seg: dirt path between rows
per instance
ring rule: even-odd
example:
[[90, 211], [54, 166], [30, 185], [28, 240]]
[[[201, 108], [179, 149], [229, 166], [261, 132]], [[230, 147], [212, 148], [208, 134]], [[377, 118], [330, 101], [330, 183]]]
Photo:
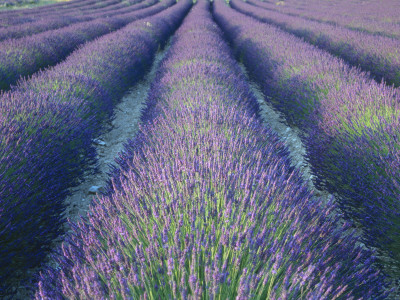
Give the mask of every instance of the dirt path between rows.
[[67, 205], [66, 215], [70, 220], [74, 222], [87, 212], [92, 199], [97, 193], [102, 192], [109, 178], [110, 165], [116, 165], [115, 160], [124, 149], [124, 145], [128, 139], [132, 139], [138, 131], [140, 119], [142, 111], [145, 107], [145, 102], [152, 82], [159, 67], [161, 61], [164, 57], [169, 47], [169, 43], [163, 50], [158, 52], [156, 56], [150, 71], [146, 74], [145, 78], [129, 90], [122, 99], [120, 103], [114, 109], [115, 116], [107, 126], [106, 133], [93, 140], [95, 146], [98, 154], [97, 158], [98, 162], [98, 173], [94, 174], [87, 173], [84, 180], [65, 201]]
[[334, 196], [326, 191], [317, 190], [312, 180], [314, 176], [311, 171], [310, 165], [306, 160], [306, 149], [302, 142], [300, 135], [301, 132], [299, 128], [286, 126], [285, 118], [271, 106], [272, 105], [265, 101], [266, 96], [261, 91], [258, 84], [251, 80], [248, 75], [246, 68], [241, 62], [239, 65], [246, 77], [252, 92], [256, 97], [261, 110], [261, 117], [264, 125], [272, 130], [285, 144], [288, 148], [292, 166], [299, 169], [305, 182], [307, 183], [309, 188], [314, 192], [314, 195], [322, 200], [326, 203], [329, 198]]

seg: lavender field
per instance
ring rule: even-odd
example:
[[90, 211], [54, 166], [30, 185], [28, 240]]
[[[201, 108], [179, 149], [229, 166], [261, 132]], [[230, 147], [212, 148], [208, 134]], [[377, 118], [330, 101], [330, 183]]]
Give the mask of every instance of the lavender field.
[[400, 299], [400, 4], [394, 0], [325, 0], [275, 0], [77, 0], [43, 3], [37, 5], [0, 11], [0, 299], [239, 299]]

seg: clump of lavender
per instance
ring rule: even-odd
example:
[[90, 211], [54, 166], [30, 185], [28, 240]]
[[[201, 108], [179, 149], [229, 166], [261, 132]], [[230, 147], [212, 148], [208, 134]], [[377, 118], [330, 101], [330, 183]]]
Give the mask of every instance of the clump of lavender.
[[87, 216], [75, 225], [75, 233], [70, 235], [56, 256], [59, 266], [42, 273], [35, 299], [217, 299], [319, 299], [384, 298], [382, 291], [382, 277], [373, 269], [371, 253], [355, 246], [356, 239], [345, 225], [340, 225], [332, 203], [324, 205], [314, 199], [298, 173], [291, 168], [286, 149], [270, 131], [265, 129], [254, 115], [257, 111], [256, 102], [208, 10], [209, 4], [204, 0], [195, 6], [178, 32], [155, 81], [144, 117], [146, 122], [137, 138], [129, 142], [120, 159], [120, 167], [112, 177], [108, 194], [94, 201]]

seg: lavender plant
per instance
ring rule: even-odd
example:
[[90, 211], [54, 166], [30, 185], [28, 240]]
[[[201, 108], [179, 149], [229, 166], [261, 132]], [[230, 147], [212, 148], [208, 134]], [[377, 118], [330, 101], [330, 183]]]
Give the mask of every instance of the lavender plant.
[[272, 11], [265, 10], [258, 7], [247, 4], [240, 0], [233, 0], [230, 2], [232, 7], [259, 20], [267, 22], [277, 26], [304, 39], [308, 42], [328, 51], [342, 58], [355, 66], [360, 66], [363, 70], [368, 71], [378, 80], [383, 80], [396, 86], [400, 86], [400, 53], [396, 50], [400, 48], [400, 41], [389, 37], [372, 35], [337, 26], [309, 20]]
[[398, 212], [400, 208], [399, 189], [400, 176], [398, 172], [399, 160], [399, 111], [400, 95], [399, 90], [377, 83], [356, 68], [351, 68], [338, 58], [334, 57], [275, 27], [261, 23], [235, 11], [222, 3], [215, 2], [215, 17], [236, 49], [237, 54], [262, 88], [267, 100], [283, 113], [290, 124], [298, 126], [304, 131], [303, 140], [308, 152], [308, 159], [318, 179], [317, 184], [338, 196], [339, 204], [348, 217], [355, 221], [363, 232], [367, 245], [377, 247], [384, 252], [385, 257], [391, 254], [399, 264], [400, 259], [399, 244], [400, 221]]
[[12, 287], [22, 280], [33, 280], [25, 277], [27, 270], [40, 264], [48, 252], [53, 240], [60, 235], [63, 222], [65, 221], [63, 199], [78, 182], [88, 164], [93, 162], [95, 153], [91, 141], [100, 133], [102, 121], [111, 117], [113, 106], [127, 89], [141, 78], [152, 60], [159, 46], [163, 44], [180, 23], [191, 4], [186, 1], [181, 1], [169, 9], [165, 9], [157, 15], [131, 24], [121, 30], [103, 37], [82, 47], [63, 63], [52, 69], [39, 73], [10, 92], [2, 94], [0, 100], [1, 132], [0, 155], [0, 293], [2, 298], [12, 293]]
[[42, 273], [35, 299], [280, 299], [315, 299], [386, 298], [381, 289], [382, 277], [372, 266], [371, 252], [357, 248], [354, 234], [346, 230], [347, 224], [341, 225], [331, 202], [325, 205], [312, 196], [297, 171], [291, 168], [287, 150], [272, 132], [264, 128], [257, 117], [258, 106], [220, 31], [212, 20], [208, 2], [202, 0], [192, 10], [177, 33], [155, 81], [143, 117], [144, 124], [138, 136], [127, 144], [112, 178], [107, 195], [94, 200], [89, 213], [77, 224], [55, 257], [58, 267]]

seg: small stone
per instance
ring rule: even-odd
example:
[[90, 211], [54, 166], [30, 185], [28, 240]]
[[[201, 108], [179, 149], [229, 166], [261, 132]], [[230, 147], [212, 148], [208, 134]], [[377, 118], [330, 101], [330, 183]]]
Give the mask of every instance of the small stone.
[[99, 139], [94, 139], [93, 142], [98, 145], [102, 146], [106, 146], [106, 143], [103, 141]]
[[96, 194], [100, 192], [101, 192], [102, 188], [101, 186], [92, 186], [91, 188], [90, 186], [89, 193], [90, 194]]
[[319, 197], [323, 195], [322, 192], [316, 189], [315, 190], [314, 194]]

